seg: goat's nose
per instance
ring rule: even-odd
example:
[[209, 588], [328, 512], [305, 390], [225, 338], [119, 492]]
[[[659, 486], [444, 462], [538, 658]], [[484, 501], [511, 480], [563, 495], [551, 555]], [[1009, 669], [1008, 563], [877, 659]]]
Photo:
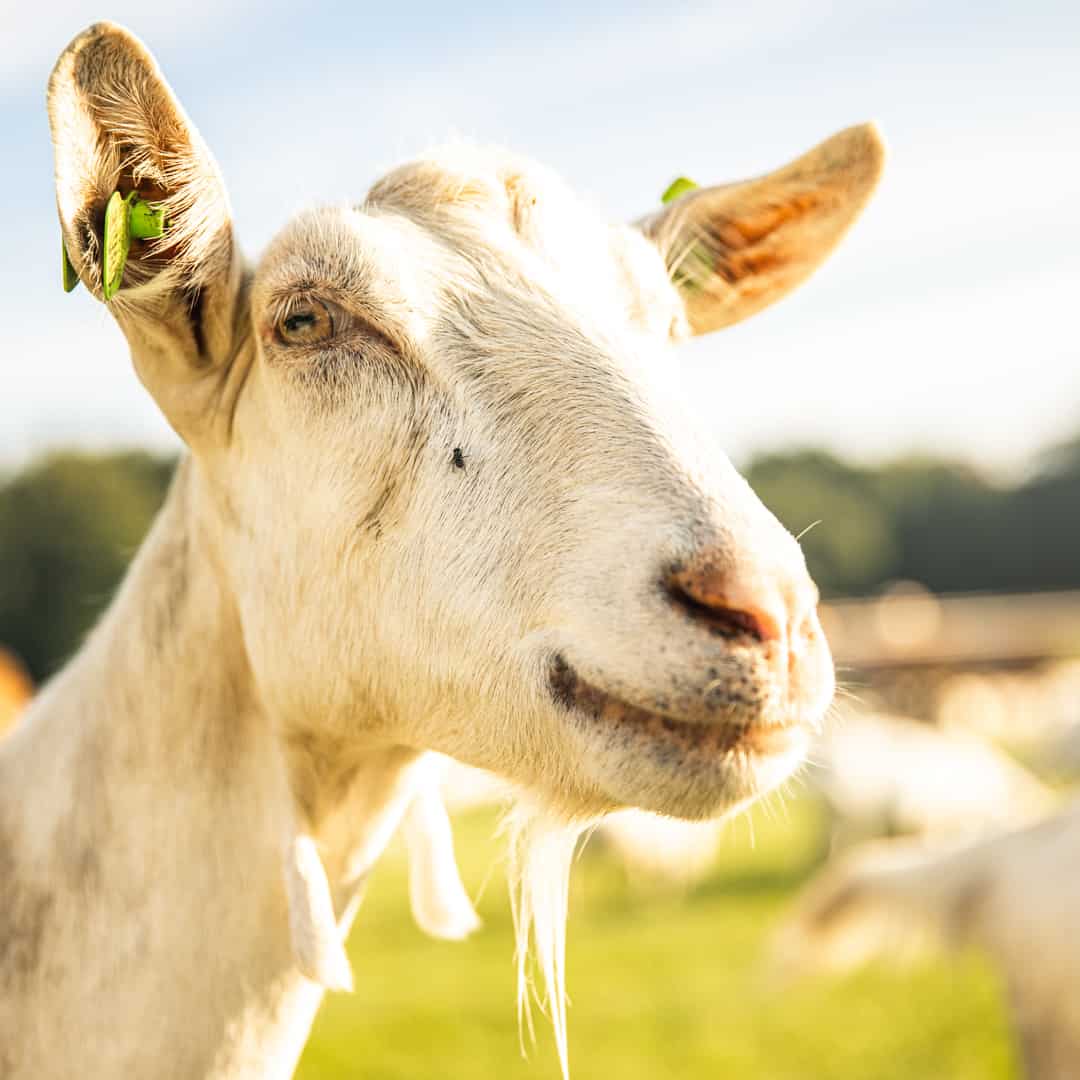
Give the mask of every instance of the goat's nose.
[[749, 636], [763, 643], [785, 641], [794, 606], [790, 601], [794, 591], [793, 583], [775, 571], [734, 567], [726, 560], [704, 556], [672, 569], [667, 576], [666, 584], [671, 599], [694, 618], [724, 637]]

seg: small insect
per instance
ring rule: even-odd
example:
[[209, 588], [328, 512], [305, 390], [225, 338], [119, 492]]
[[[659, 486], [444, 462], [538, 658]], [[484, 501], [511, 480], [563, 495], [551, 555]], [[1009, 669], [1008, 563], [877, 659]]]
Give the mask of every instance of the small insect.
[[463, 453], [460, 447], [454, 447], [452, 454], [452, 463], [455, 468], [465, 470], [465, 461]]

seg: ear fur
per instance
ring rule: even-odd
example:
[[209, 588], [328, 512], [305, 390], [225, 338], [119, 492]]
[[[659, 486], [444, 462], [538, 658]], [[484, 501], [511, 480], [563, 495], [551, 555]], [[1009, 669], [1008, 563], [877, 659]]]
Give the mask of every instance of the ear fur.
[[874, 124], [864, 124], [841, 131], [796, 160], [766, 176], [740, 183], [692, 190], [638, 224], [659, 247], [684, 300], [689, 323], [694, 334], [710, 332], [742, 320], [779, 299], [807, 279], [827, 257], [863, 209], [880, 180], [886, 149]]

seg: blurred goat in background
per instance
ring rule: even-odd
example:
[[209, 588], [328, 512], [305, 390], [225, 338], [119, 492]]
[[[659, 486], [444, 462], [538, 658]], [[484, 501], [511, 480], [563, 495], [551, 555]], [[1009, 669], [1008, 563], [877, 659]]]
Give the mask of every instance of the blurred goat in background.
[[1073, 802], [1059, 814], [1029, 826], [963, 844], [896, 841], [858, 848], [822, 872], [806, 889], [774, 941], [773, 972], [786, 977], [814, 972], [849, 970], [875, 957], [893, 958], [910, 956], [913, 949], [935, 939], [953, 947], [976, 945], [986, 950], [1004, 976], [1011, 1013], [1027, 1074], [1033, 1080], [1068, 1080], [1080, 1072], [1080, 802]]

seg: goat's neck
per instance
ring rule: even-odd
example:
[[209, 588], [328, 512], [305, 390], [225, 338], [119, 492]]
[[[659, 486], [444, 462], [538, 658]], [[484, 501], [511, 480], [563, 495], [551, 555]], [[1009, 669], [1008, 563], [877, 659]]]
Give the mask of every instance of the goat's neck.
[[352, 755], [317, 823], [304, 820], [288, 778], [310, 773], [305, 745], [284, 742], [261, 704], [245, 653], [240, 622], [199, 517], [205, 509], [195, 466], [185, 465], [115, 601], [80, 653], [42, 694], [0, 752], [0, 1073], [6, 1076], [290, 1076], [321, 994], [297, 972], [290, 933], [282, 857], [297, 827], [311, 833], [327, 867], [336, 914], [347, 923], [361, 878], [388, 840], [407, 797], [410, 753], [390, 747]]

